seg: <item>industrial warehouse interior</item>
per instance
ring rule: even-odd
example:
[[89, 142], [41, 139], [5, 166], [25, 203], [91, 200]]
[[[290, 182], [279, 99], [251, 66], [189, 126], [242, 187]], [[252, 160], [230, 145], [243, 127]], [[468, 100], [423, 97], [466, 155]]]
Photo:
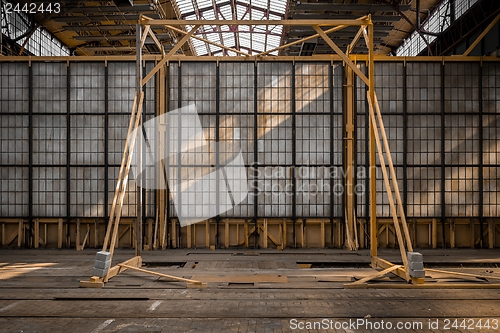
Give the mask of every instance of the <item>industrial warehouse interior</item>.
[[0, 71], [0, 332], [500, 332], [500, 0], [197, 0], [19, 1], [1, 0]]

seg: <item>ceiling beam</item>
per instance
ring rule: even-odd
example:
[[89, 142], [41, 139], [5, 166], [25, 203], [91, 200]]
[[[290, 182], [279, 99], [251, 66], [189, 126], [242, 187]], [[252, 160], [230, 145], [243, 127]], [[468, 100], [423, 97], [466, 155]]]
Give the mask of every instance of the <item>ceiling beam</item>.
[[[359, 17], [358, 15], [342, 14], [321, 14], [310, 13], [306, 14], [297, 14], [293, 15], [293, 19], [349, 19], [355, 19]], [[373, 22], [396, 22], [402, 19], [402, 17], [398, 15], [372, 15], [371, 17]]]
[[61, 27], [65, 30], [72, 31], [100, 31], [104, 30], [105, 31], [126, 30], [130, 30], [135, 31], [135, 25], [77, 25], [73, 26], [65, 26]]
[[[317, 45], [315, 49], [315, 52], [313, 56], [329, 55], [331, 58], [331, 55], [336, 55], [335, 51], [332, 50], [329, 46], [323, 45]], [[365, 47], [361, 46], [356, 46], [352, 51], [353, 54], [367, 54], [369, 50]], [[287, 55], [292, 56], [298, 56], [300, 52], [300, 45], [289, 49], [287, 49]]]
[[106, 52], [113, 51], [124, 52], [135, 51], [135, 47], [127, 46], [85, 46], [84, 48], [89, 51], [93, 52], [106, 51]]
[[[397, 10], [390, 6], [382, 4], [343, 4], [321, 3], [303, 3], [298, 1], [295, 7], [295, 11], [316, 11], [325, 12], [336, 11], [361, 12], [365, 13], [386, 12], [397, 12]], [[409, 5], [399, 5], [399, 10], [404, 12], [410, 10], [411, 6]]]
[[196, 25], [216, 25], [214, 26], [223, 25], [258, 25], [262, 26], [267, 25], [301, 26], [310, 26], [314, 25], [327, 27], [328, 26], [348, 25], [355, 26], [360, 26], [369, 24], [368, 20], [364, 18], [360, 19], [342, 20], [332, 19], [334, 20], [318, 20], [314, 19], [306, 20], [221, 20], [178, 20], [146, 19], [141, 19], [139, 24], [145, 25], [158, 26], [173, 25], [171, 26]]
[[135, 40], [137, 36], [133, 35], [121, 35], [109, 36], [104, 35], [102, 36], [73, 36], [73, 39], [80, 41], [111, 41], [130, 40]]
[[[58, 16], [52, 17], [50, 18], [56, 22], [63, 22], [67, 23], [76, 22], [95, 22], [118, 21], [134, 21], [135, 24], [140, 18], [141, 14], [111, 14], [109, 15], [88, 15]], [[153, 14], [151, 18], [153, 19], [157, 19], [160, 17], [156, 14]]]
[[[136, 35], [102, 35], [100, 36], [73, 36], [73, 39], [81, 41], [115, 41], [130, 40], [134, 40], [136, 39]], [[170, 41], [171, 39], [170, 35], [166, 34], [155, 34], [156, 38], [161, 41]]]
[[[306, 32], [301, 33], [299, 32], [295, 32], [293, 33], [289, 33], [288, 36], [289, 36], [288, 41], [293, 40], [298, 38], [305, 37], [311, 35]], [[355, 32], [348, 32], [340, 31], [329, 37], [335, 38], [340, 37], [352, 37], [357, 33]], [[377, 32], [373, 34], [375, 38], [379, 38], [381, 39], [387, 37], [389, 34], [389, 32], [383, 32], [385, 31], [381, 32]]]
[[[315, 33], [314, 29], [311, 28], [313, 27], [303, 26], [294, 26], [296, 27], [292, 27], [290, 31], [296, 33], [307, 33], [311, 34]], [[389, 33], [393, 28], [393, 26], [387, 25], [374, 25], [374, 30], [378, 32], [385, 32]], [[355, 27], [346, 27], [343, 31], [349, 32], [353, 35], [355, 35], [359, 28]]]
[[61, 13], [66, 14], [80, 13], [78, 14], [87, 13], [94, 14], [97, 13], [157, 13], [153, 5], [146, 5], [124, 6], [88, 6], [70, 5], [66, 5], [61, 7]]

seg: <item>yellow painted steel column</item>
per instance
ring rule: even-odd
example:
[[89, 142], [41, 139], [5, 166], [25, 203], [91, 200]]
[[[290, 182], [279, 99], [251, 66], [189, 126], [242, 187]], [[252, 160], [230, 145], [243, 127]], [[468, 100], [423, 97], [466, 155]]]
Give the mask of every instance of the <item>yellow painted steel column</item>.
[[354, 93], [354, 71], [347, 65], [345, 65], [346, 86], [345, 84], [345, 129], [344, 146], [346, 159], [344, 164], [345, 172], [344, 170], [345, 177], [344, 182], [345, 194], [344, 192], [346, 209], [345, 207], [347, 227], [346, 236], [347, 240], [345, 244], [350, 250], [357, 250], [357, 241], [354, 237], [355, 233], [354, 208], [354, 143]]
[[[143, 188], [137, 185], [136, 190], [136, 207], [137, 215], [135, 227], [135, 256], [142, 256], [143, 244], [142, 230], [143, 224]], [[136, 45], [137, 43], [136, 52], [136, 94], [138, 98], [142, 91], [142, 81], [143, 71], [141, 39], [142, 26], [138, 23], [136, 26]], [[142, 171], [143, 161], [143, 151], [142, 140], [137, 140], [137, 169]], [[142, 114], [139, 114], [138, 128], [142, 128]], [[145, 177], [141, 172], [140, 177]]]
[[[369, 150], [370, 156], [369, 160], [370, 168], [369, 172], [370, 188], [370, 195], [369, 199], [370, 205], [370, 253], [372, 257], [377, 257], [377, 230], [376, 207], [376, 163], [375, 138], [374, 129], [370, 122]], [[373, 40], [374, 32], [373, 24], [370, 16], [370, 21], [368, 25], [369, 55], [368, 73], [369, 77], [369, 97], [374, 104], [375, 100], [374, 79], [374, 59]]]
[[[164, 248], [165, 244], [166, 218], [165, 211], [166, 213], [166, 189], [157, 189], [157, 209], [155, 210], [158, 215], [159, 227], [158, 225], [156, 236], [157, 238], [154, 243], [159, 247]], [[166, 84], [166, 70], [164, 66], [159, 71], [157, 82], [157, 112], [157, 116], [161, 115], [167, 112], [167, 106], [166, 97], [167, 93]], [[166, 128], [159, 127], [159, 138], [160, 144], [156, 146], [159, 160], [164, 160], [164, 151], [159, 148], [166, 146], [164, 141]], [[163, 179], [164, 172], [161, 168], [157, 168], [157, 179], [159, 180]], [[159, 164], [163, 167], [163, 163]]]

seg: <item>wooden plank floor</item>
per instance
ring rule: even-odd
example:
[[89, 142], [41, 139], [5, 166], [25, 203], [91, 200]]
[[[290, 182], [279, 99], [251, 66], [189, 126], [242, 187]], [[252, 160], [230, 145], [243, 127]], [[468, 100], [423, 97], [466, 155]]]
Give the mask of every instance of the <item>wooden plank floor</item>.
[[[0, 250], [0, 332], [273, 332], [374, 332], [374, 328], [366, 325], [381, 325], [382, 321], [395, 327], [400, 323], [413, 326], [406, 329], [376, 331], [411, 332], [500, 332], [492, 326], [495, 320], [500, 327], [500, 289], [421, 290], [411, 289], [344, 289], [342, 284], [374, 273], [368, 265], [370, 259], [366, 251], [350, 252], [339, 250], [308, 250], [304, 249], [280, 251], [264, 250], [245, 254], [243, 250], [175, 250], [144, 252], [144, 262], [147, 269], [182, 277], [204, 276], [209, 280], [207, 289], [186, 289], [186, 284], [137, 272], [127, 271], [114, 278], [101, 289], [79, 289], [79, 281], [90, 276], [96, 250], [90, 249], [80, 252], [73, 250]], [[500, 250], [430, 250], [423, 251], [426, 264], [445, 267], [462, 265], [471, 266], [465, 270], [479, 274], [500, 274]], [[476, 323], [490, 319], [490, 328], [475, 329], [451, 328], [453, 320], [468, 318]], [[133, 257], [132, 250], [118, 250], [115, 255], [116, 263]], [[396, 261], [398, 252], [393, 250], [383, 250], [384, 258]], [[380, 279], [380, 285], [385, 281], [403, 283], [390, 275]], [[310, 264], [312, 268], [302, 269], [297, 263]], [[447, 319], [451, 320], [448, 331], [445, 326]], [[434, 323], [438, 325], [437, 329], [431, 328]]]

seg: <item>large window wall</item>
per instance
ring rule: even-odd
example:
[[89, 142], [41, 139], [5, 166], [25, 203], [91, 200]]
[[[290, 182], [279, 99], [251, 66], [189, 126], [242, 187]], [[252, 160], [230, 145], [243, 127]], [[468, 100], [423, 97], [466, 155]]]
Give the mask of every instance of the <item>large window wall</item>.
[[[0, 216], [14, 218], [62, 218], [105, 217], [109, 213], [114, 192], [132, 105], [135, 77], [135, 63], [110, 62], [107, 67], [103, 62], [83, 62], [59, 63], [33, 62], [30, 67], [28, 63], [0, 63], [1, 80], [0, 123], [1, 152], [0, 157], [1, 187], [0, 198]], [[129, 184], [122, 217], [136, 216], [135, 201], [135, 187], [133, 181]], [[153, 117], [155, 112], [154, 80], [147, 84], [145, 91], [146, 95], [145, 119]], [[154, 192], [147, 191], [145, 212], [148, 217], [154, 216]], [[152, 68], [152, 64], [147, 64], [147, 69]]]
[[[217, 143], [229, 143], [241, 149], [247, 170], [249, 195], [243, 202], [219, 216], [248, 219], [269, 218], [305, 219], [310, 218], [343, 219], [344, 117], [343, 113], [344, 71], [340, 62], [170, 62], [167, 72], [169, 111], [195, 103], [206, 138], [211, 148]], [[67, 62], [0, 63], [0, 150], [0, 217], [24, 218], [49, 217], [59, 218], [106, 217], [109, 213], [122, 153], [134, 93], [135, 63], [108, 61], [107, 66], [102, 62]], [[406, 63], [396, 61], [376, 62], [376, 89], [407, 215], [411, 218], [434, 218], [444, 221], [449, 218], [472, 218], [481, 220], [500, 217], [500, 137], [500, 64], [496, 62], [415, 62], [407, 59]], [[356, 194], [356, 217], [367, 219], [368, 175], [368, 141], [366, 87], [356, 78]], [[379, 168], [377, 174], [377, 215], [388, 218], [390, 212]], [[145, 120], [154, 116], [156, 104], [154, 79], [145, 88], [146, 99]], [[135, 217], [136, 190], [132, 182], [126, 195], [123, 216]], [[145, 216], [154, 218], [156, 214], [154, 191], [146, 191]], [[215, 160], [192, 158], [203, 167], [216, 168]], [[173, 203], [169, 207], [170, 218], [177, 217]], [[360, 64], [360, 69], [366, 72], [366, 65]], [[146, 71], [154, 65], [147, 62]], [[150, 166], [149, 177], [155, 175]]]

